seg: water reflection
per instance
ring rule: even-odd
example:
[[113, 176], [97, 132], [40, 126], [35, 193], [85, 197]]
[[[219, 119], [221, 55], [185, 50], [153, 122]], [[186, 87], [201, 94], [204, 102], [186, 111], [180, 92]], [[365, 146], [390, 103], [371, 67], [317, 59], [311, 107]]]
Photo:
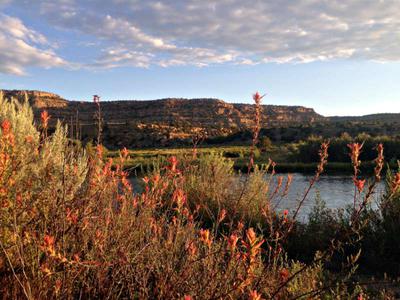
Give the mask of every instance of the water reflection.
[[[348, 205], [352, 205], [354, 197], [354, 185], [351, 176], [339, 175], [323, 175], [310, 191], [299, 212], [297, 219], [302, 222], [307, 222], [309, 214], [312, 210], [318, 197], [325, 202], [327, 208], [333, 209], [344, 208]], [[294, 211], [297, 207], [298, 203], [303, 197], [308, 187], [313, 176], [299, 173], [294, 173], [288, 193], [285, 197], [280, 197], [283, 192], [286, 180], [286, 178], [283, 183], [278, 196], [273, 199], [273, 207], [276, 207], [276, 210], [281, 212], [287, 208], [292, 215]], [[372, 203], [376, 208], [376, 202], [381, 197], [384, 192], [385, 187], [383, 181], [377, 185], [372, 199]], [[143, 183], [140, 177], [132, 177], [130, 179], [133, 184], [135, 192], [140, 193], [143, 191]], [[277, 184], [278, 176], [277, 174], [272, 181], [271, 191], [274, 191]], [[365, 189], [367, 189], [367, 183]]]
[[[351, 176], [331, 175], [323, 175], [314, 186], [310, 192], [299, 213], [298, 218], [299, 221], [306, 221], [318, 197], [326, 203], [326, 207], [331, 209], [344, 208], [348, 205], [352, 205], [354, 197], [354, 186]], [[277, 210], [282, 210], [287, 209], [291, 212], [297, 208], [298, 201], [302, 199], [305, 192], [308, 187], [313, 176], [297, 173], [293, 175], [292, 183], [289, 191], [287, 197], [280, 199], [279, 197], [273, 201], [277, 206]], [[376, 201], [382, 196], [385, 187], [382, 181], [377, 186], [375, 193], [372, 198], [373, 204], [376, 208]], [[274, 181], [273, 186], [276, 186], [277, 176]], [[367, 183], [366, 185], [365, 191], [367, 188]]]

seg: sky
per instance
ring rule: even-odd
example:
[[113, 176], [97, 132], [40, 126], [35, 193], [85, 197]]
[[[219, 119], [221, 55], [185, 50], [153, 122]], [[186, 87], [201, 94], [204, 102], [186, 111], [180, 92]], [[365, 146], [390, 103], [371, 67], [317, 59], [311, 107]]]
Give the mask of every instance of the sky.
[[130, 99], [156, 99], [169, 97], [190, 98], [218, 98], [230, 102], [251, 103], [253, 92], [266, 93], [264, 104], [301, 105], [314, 108], [318, 113], [325, 115], [361, 115], [386, 112], [400, 112], [400, 0], [350, 0], [346, 1], [304, 0], [111, 0], [0, 0], [0, 89], [32, 89], [53, 92], [72, 100], [91, 100], [93, 94], [98, 94], [105, 100]]

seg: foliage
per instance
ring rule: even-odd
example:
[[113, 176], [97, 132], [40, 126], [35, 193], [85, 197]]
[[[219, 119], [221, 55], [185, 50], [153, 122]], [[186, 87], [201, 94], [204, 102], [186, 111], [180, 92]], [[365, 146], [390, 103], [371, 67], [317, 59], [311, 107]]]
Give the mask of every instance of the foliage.
[[[400, 158], [400, 139], [398, 138], [386, 136], [377, 136], [373, 137], [367, 134], [360, 133], [354, 139], [354, 141], [364, 144], [363, 148], [364, 150], [360, 156], [361, 160], [366, 161], [371, 161], [375, 159], [374, 155], [376, 144], [382, 143], [385, 149], [385, 154], [387, 161], [395, 161]], [[322, 137], [311, 136], [307, 139], [299, 143], [297, 147], [297, 152], [293, 153], [293, 156], [295, 160], [305, 163], [318, 161], [317, 152], [320, 144], [323, 139]], [[347, 146], [352, 139], [347, 133], [341, 136], [334, 138], [330, 138], [330, 161], [335, 162], [350, 162], [350, 160], [347, 151]]]
[[[353, 235], [359, 236], [358, 216], [352, 219], [354, 224], [330, 241], [332, 246], [315, 254], [314, 258], [307, 263], [289, 259], [285, 247], [288, 237], [295, 232], [295, 222], [287, 212], [277, 215], [271, 206], [271, 201], [276, 194], [265, 177], [273, 178], [275, 165], [271, 160], [265, 168], [254, 166], [254, 172], [242, 177], [233, 172], [232, 162], [219, 154], [179, 157], [171, 156], [166, 164], [157, 165], [148, 176], [143, 178], [143, 192], [134, 191], [123, 165], [129, 160], [129, 151], [125, 149], [119, 152], [116, 165], [111, 158], [104, 160], [103, 146], [88, 147], [88, 153], [67, 138], [67, 130], [59, 124], [53, 135], [47, 137], [45, 122], [35, 128], [32, 113], [28, 105], [5, 101], [0, 98], [0, 293], [6, 298], [48, 299], [53, 298], [74, 299], [79, 298], [180, 299], [295, 299], [301, 297], [356, 297], [363, 289], [346, 286], [347, 275], [339, 279], [335, 277], [335, 285], [331, 285], [332, 275], [325, 267], [334, 253], [344, 244], [352, 243]], [[320, 160], [315, 178], [310, 187], [316, 182], [326, 163], [328, 144], [324, 143], [319, 153]], [[358, 257], [350, 256], [349, 261], [349, 274], [353, 274]]]

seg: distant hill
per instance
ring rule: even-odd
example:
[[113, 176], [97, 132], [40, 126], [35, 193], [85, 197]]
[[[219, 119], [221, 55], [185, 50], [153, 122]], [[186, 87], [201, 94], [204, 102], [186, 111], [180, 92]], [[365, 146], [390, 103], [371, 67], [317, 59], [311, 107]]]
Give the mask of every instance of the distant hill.
[[361, 116], [336, 116], [326, 118], [330, 121], [335, 122], [389, 122], [400, 122], [400, 113], [381, 113], [379, 114], [373, 114]]
[[[192, 138], [196, 133], [202, 132], [210, 142], [222, 143], [231, 142], [242, 142], [251, 139], [250, 131], [254, 123], [254, 106], [250, 104], [232, 104], [219, 99], [190, 99], [169, 98], [156, 100], [125, 100], [105, 101], [101, 102], [103, 122], [103, 142], [108, 148], [131, 147], [151, 147], [158, 146], [189, 145]], [[300, 106], [288, 106], [262, 105], [262, 133], [276, 141], [291, 141], [303, 139], [310, 135], [319, 135], [328, 138], [347, 132], [353, 135], [364, 132], [377, 135], [396, 135], [400, 126], [400, 114], [376, 114], [357, 117], [325, 117], [316, 113], [313, 109]], [[78, 137], [85, 141], [95, 139], [96, 133], [94, 117], [97, 105], [90, 101], [69, 101], [56, 94], [41, 91], [19, 90], [2, 90], [3, 95], [7, 98], [28, 99], [34, 110], [35, 116], [39, 120], [41, 110], [47, 110], [52, 117], [53, 127], [57, 119], [69, 125], [71, 137]]]
[[[208, 137], [227, 136], [242, 131], [248, 130], [254, 125], [254, 106], [249, 104], [231, 104], [218, 99], [183, 99], [170, 98], [166, 99], [141, 101], [135, 100], [122, 100], [101, 102], [104, 125], [104, 141], [106, 146], [113, 147], [125, 146], [134, 147], [144, 147], [158, 145], [169, 145], [181, 142], [188, 142], [196, 132], [204, 132]], [[2, 90], [6, 98], [28, 99], [34, 110], [36, 117], [39, 118], [41, 110], [46, 109], [52, 117], [53, 123], [57, 118], [71, 126], [72, 134], [80, 132], [82, 139], [89, 139], [95, 136], [94, 116], [96, 108], [95, 103], [89, 102], [69, 101], [55, 94], [40, 91]], [[326, 120], [323, 116], [316, 113], [313, 109], [299, 106], [286, 106], [262, 105], [262, 127], [285, 126], [291, 124], [313, 123]]]

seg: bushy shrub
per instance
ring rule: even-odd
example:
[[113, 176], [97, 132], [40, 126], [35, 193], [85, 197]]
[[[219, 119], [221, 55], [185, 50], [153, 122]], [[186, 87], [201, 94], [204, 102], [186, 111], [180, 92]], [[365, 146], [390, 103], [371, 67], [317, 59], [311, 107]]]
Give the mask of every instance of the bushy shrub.
[[[4, 298], [53, 299], [122, 298], [129, 299], [285, 299], [303, 297], [357, 296], [361, 291], [356, 289], [348, 290], [338, 278], [333, 286], [324, 284], [331, 275], [323, 267], [331, 252], [316, 254], [315, 259], [307, 264], [288, 259], [284, 247], [285, 241], [294, 224], [286, 212], [277, 216], [268, 202], [274, 193], [270, 188], [270, 181], [265, 179], [266, 171], [254, 166], [254, 172], [245, 177], [234, 174], [231, 161], [219, 155], [188, 159], [171, 157], [166, 165], [155, 168], [151, 174], [143, 179], [143, 192], [134, 192], [123, 165], [129, 158], [129, 152], [125, 149], [120, 152], [117, 165], [110, 159], [105, 161], [102, 145], [87, 152], [68, 141], [66, 128], [59, 124], [54, 134], [48, 137], [45, 124], [34, 126], [32, 112], [26, 103], [9, 102], [0, 98], [0, 292]], [[320, 169], [327, 159], [322, 152]], [[44, 113], [44, 122], [49, 117]]]

